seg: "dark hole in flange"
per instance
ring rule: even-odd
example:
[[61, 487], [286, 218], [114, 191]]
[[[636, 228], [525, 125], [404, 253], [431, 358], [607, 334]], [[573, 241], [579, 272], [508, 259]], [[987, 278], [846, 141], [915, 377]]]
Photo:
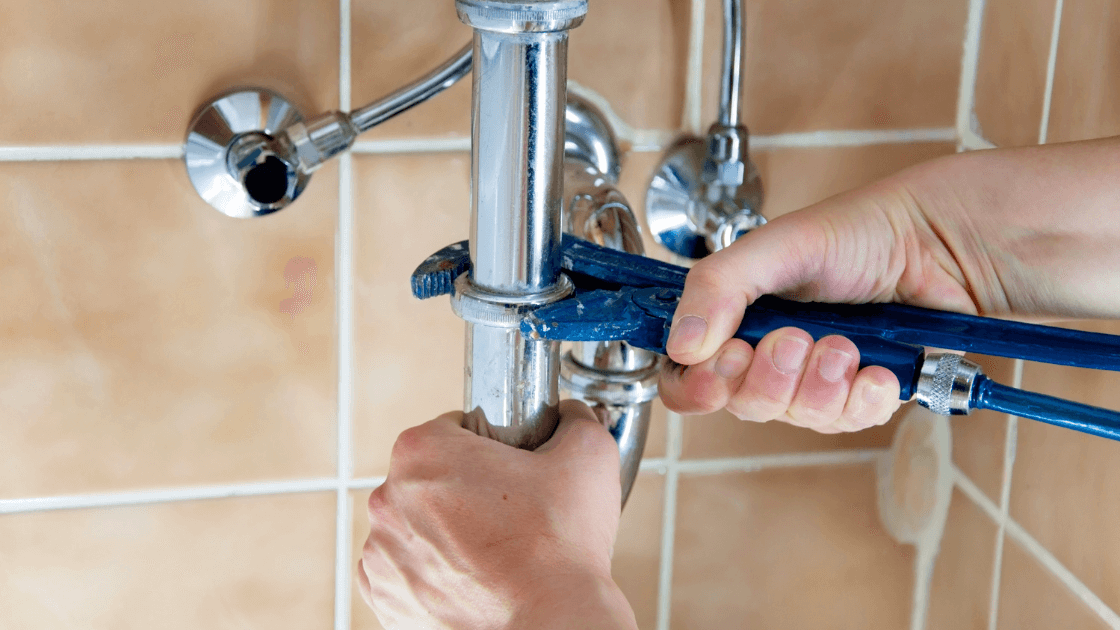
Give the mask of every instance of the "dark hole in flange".
[[283, 161], [274, 156], [267, 156], [263, 162], [250, 169], [244, 176], [244, 185], [249, 196], [258, 203], [268, 205], [273, 204], [283, 199], [287, 192], [288, 186], [288, 167]]

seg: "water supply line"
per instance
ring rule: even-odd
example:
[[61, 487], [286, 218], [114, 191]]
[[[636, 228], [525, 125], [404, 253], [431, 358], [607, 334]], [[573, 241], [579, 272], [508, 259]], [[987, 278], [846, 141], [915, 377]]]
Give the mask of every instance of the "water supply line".
[[365, 106], [348, 113], [332, 110], [306, 121], [292, 104], [279, 94], [260, 88], [238, 90], [221, 95], [200, 108], [189, 127], [184, 152], [188, 174], [197, 192], [212, 206], [228, 216], [239, 217], [261, 216], [282, 209], [294, 201], [306, 187], [312, 173], [333, 157], [349, 149], [360, 134], [444, 91], [471, 71], [473, 50], [470, 43], [451, 58], [421, 78]]
[[667, 150], [650, 183], [646, 198], [646, 218], [654, 238], [671, 251], [686, 258], [698, 259], [728, 246], [743, 234], [766, 223], [760, 211], [762, 203], [762, 185], [757, 169], [748, 156], [749, 133], [741, 120], [741, 89], [744, 53], [742, 7], [743, 0], [723, 0], [723, 39], [718, 118], [703, 138], [691, 135], [682, 136]]

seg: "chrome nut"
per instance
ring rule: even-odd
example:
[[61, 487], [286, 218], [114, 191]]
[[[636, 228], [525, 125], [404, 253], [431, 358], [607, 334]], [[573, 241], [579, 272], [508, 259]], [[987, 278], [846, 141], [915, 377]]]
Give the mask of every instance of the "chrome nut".
[[456, 9], [461, 21], [476, 29], [507, 33], [550, 32], [562, 31], [577, 27], [583, 20], [587, 12], [587, 0], [456, 0]]

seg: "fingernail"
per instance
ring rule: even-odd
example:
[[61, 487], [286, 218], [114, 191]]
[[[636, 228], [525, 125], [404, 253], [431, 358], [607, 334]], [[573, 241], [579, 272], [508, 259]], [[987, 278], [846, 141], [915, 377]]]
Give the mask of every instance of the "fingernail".
[[702, 346], [707, 330], [707, 324], [705, 320], [696, 316], [685, 316], [676, 321], [673, 325], [665, 347], [670, 354], [677, 354], [695, 352]]
[[717, 361], [714, 370], [719, 377], [728, 380], [735, 379], [742, 375], [747, 368], [749, 363], [749, 358], [746, 352], [738, 348], [729, 348], [723, 352]]
[[887, 395], [887, 387], [876, 383], [869, 383], [864, 387], [863, 398], [866, 403], [871, 406], [877, 406], [883, 402]]
[[830, 382], [836, 382], [843, 378], [847, 371], [854, 361], [854, 357], [849, 353], [833, 349], [829, 349], [822, 355], [818, 365], [818, 371], [822, 378]]
[[785, 374], [793, 374], [800, 371], [807, 355], [809, 344], [804, 340], [797, 337], [785, 337], [776, 342], [773, 354], [773, 363], [778, 370]]

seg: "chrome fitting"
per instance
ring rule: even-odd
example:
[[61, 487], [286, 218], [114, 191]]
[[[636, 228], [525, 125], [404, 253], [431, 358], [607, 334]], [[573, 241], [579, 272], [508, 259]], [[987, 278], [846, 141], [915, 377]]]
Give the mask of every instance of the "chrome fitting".
[[561, 274], [557, 282], [544, 291], [532, 294], [516, 295], [501, 294], [488, 291], [473, 284], [470, 280], [470, 273], [463, 273], [456, 279], [450, 301], [453, 312], [466, 322], [500, 328], [517, 329], [525, 317], [540, 306], [557, 301], [566, 297], [574, 291], [574, 285], [566, 275]]
[[740, 126], [725, 126], [717, 123], [710, 128], [707, 139], [708, 154], [702, 169], [702, 178], [705, 183], [729, 187], [738, 187], [744, 183], [749, 159], [747, 152], [747, 129]]
[[312, 172], [334, 156], [349, 149], [358, 135], [358, 131], [351, 122], [349, 116], [337, 111], [332, 111], [305, 122], [296, 123], [287, 128], [284, 135], [293, 155], [298, 159], [299, 166], [308, 173]]
[[927, 355], [921, 369], [916, 389], [916, 400], [935, 414], [944, 415], [967, 415], [971, 410], [971, 403], [973, 388], [982, 372], [980, 366], [956, 354], [947, 353]]
[[648, 402], [657, 397], [660, 362], [654, 360], [644, 367], [631, 371], [602, 370], [584, 365], [569, 352], [564, 354], [561, 363], [561, 387], [572, 393], [575, 398], [614, 405], [633, 405]]
[[551, 32], [562, 31], [577, 27], [583, 20], [587, 12], [587, 0], [456, 0], [456, 9], [461, 21], [475, 29], [506, 33]]

